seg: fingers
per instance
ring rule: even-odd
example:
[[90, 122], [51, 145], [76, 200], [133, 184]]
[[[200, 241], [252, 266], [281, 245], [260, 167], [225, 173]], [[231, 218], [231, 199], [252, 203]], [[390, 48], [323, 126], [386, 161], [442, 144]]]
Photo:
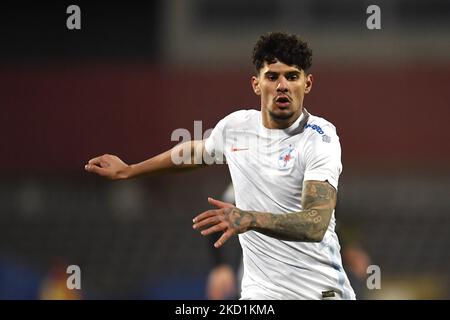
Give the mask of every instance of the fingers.
[[217, 248], [221, 247], [225, 242], [235, 234], [232, 230], [228, 230], [224, 233], [223, 233], [221, 237], [215, 242], [214, 247]]
[[225, 208], [234, 207], [234, 205], [214, 199], [210, 197], [209, 196], [208, 201], [211, 205], [213, 205], [219, 208]]
[[195, 229], [202, 229], [207, 226], [219, 223], [221, 221], [219, 217], [216, 215], [213, 216], [205, 219], [204, 219], [194, 224], [193, 227]]
[[[219, 210], [209, 210], [200, 214], [193, 219], [193, 222], [196, 223], [202, 220], [210, 217], [219, 213]], [[223, 202], [212, 198], [208, 198], [208, 202], [213, 205], [221, 209], [224, 208], [234, 207], [232, 204]]]
[[111, 155], [106, 154], [101, 156], [93, 158], [88, 161], [88, 164], [85, 165], [85, 170], [89, 172], [95, 173], [100, 175], [105, 176], [109, 173], [106, 171], [108, 170], [104, 169], [110, 166], [110, 162], [108, 161], [108, 157]]
[[[232, 228], [228, 222], [223, 219], [225, 209], [220, 209], [216, 210], [209, 210], [202, 213], [197, 216], [193, 219], [194, 224], [193, 227], [195, 229], [201, 229], [205, 227], [210, 227], [201, 231], [201, 233], [204, 236], [210, 235], [210, 234], [223, 231], [224, 232], [217, 242], [213, 245], [217, 248], [221, 247], [230, 237], [238, 232]], [[212, 204], [217, 201], [220, 205], [224, 204], [229, 206], [229, 204], [209, 198], [208, 201]]]
[[193, 219], [194, 224], [193, 227], [195, 229], [201, 229], [209, 226], [209, 228], [202, 230], [201, 234], [205, 236], [218, 232], [224, 232], [217, 242], [214, 244], [215, 248], [219, 248], [232, 236], [237, 233], [236, 230], [232, 229], [229, 222], [225, 221], [223, 217], [225, 213], [227, 208], [232, 208], [235, 206], [229, 203], [223, 202], [209, 197], [208, 202], [218, 208], [218, 210], [209, 210], [202, 213], [197, 216]]
[[88, 164], [93, 165], [100, 165], [104, 156], [98, 156], [100, 157], [96, 157], [88, 161]]
[[102, 167], [109, 167], [114, 159], [114, 157], [108, 154], [104, 154], [104, 155], [97, 157], [94, 158], [88, 161], [88, 165], [94, 165]]
[[222, 222], [222, 223], [217, 224], [207, 229], [201, 231], [201, 234], [204, 236], [210, 235], [210, 234], [226, 230], [228, 227], [227, 223], [226, 222]]
[[219, 213], [219, 210], [208, 210], [196, 216], [193, 220], [194, 223], [197, 223], [203, 220], [216, 215]]
[[107, 170], [98, 166], [91, 164], [87, 164], [89, 165], [85, 165], [85, 170], [89, 172], [96, 173], [96, 174], [104, 176], [107, 175]]

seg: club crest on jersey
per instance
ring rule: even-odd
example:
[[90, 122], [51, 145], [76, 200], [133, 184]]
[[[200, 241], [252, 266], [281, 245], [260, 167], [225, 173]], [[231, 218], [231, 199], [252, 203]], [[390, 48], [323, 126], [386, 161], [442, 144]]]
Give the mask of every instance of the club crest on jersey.
[[295, 159], [295, 148], [293, 148], [290, 144], [289, 147], [285, 148], [280, 154], [278, 158], [278, 164], [279, 168], [288, 168], [292, 167], [293, 164]]

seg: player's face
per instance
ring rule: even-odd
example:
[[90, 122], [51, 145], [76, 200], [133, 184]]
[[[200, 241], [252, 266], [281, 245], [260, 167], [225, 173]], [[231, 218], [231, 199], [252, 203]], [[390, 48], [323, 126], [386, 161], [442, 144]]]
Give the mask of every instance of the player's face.
[[278, 61], [271, 64], [265, 63], [257, 76], [252, 77], [252, 85], [255, 93], [261, 97], [261, 109], [263, 116], [266, 125], [278, 127], [286, 127], [291, 125], [301, 115], [304, 97], [311, 90], [312, 84], [312, 74], [305, 75], [304, 71], [295, 66], [290, 66]]

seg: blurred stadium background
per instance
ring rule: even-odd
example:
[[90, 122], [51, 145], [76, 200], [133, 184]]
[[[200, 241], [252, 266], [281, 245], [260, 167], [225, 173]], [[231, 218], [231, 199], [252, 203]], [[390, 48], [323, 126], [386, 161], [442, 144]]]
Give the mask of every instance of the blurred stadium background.
[[[325, 117], [337, 126], [343, 149], [344, 170], [341, 179], [337, 212], [338, 232], [344, 245], [357, 243], [381, 269], [381, 290], [365, 290], [362, 279], [360, 297], [371, 299], [450, 299], [450, 150], [449, 146], [450, 92], [450, 2], [443, 0], [338, 1], [330, 0], [284, 1], [191, 0], [113, 2], [105, 1], [37, 1], [27, 4], [9, 1], [1, 3], [0, 38], [1, 167], [3, 172], [0, 184], [0, 299], [72, 298], [95, 299], [203, 299], [206, 276], [212, 265], [209, 243], [191, 228], [191, 218], [207, 208], [207, 196], [220, 197], [230, 180], [226, 166], [217, 166], [184, 174], [113, 183], [85, 173], [84, 164], [90, 157], [111, 152], [132, 164], [174, 146], [170, 138], [174, 128], [187, 128], [193, 133], [193, 120], [202, 120], [204, 132], [229, 112], [242, 108], [259, 108], [259, 103], [250, 86], [252, 48], [259, 34], [275, 30], [299, 33], [313, 48], [314, 89], [304, 102], [311, 113]], [[72, 263], [81, 267], [82, 291], [65, 292], [66, 267]], [[66, 9], [72, 3], [81, 7], [81, 30], [69, 31], [66, 27]], [[368, 30], [366, 9], [372, 3], [381, 7], [381, 30]], [[224, 250], [231, 260], [239, 256], [239, 248], [234, 240]]]

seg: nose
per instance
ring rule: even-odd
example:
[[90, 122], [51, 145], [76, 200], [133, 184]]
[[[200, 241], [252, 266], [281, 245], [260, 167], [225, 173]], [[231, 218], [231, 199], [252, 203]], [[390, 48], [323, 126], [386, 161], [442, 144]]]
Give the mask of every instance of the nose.
[[288, 91], [288, 83], [286, 78], [282, 76], [279, 78], [279, 82], [277, 86], [277, 92], [281, 92], [284, 93]]

